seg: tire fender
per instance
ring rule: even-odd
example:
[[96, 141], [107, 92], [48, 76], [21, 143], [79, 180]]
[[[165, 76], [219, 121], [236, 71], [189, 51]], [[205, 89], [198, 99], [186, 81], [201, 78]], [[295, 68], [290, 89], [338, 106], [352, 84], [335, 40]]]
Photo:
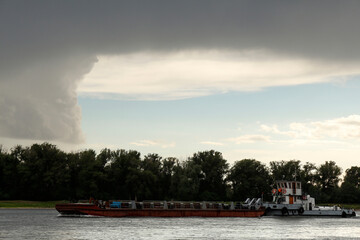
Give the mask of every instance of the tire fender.
[[285, 206], [283, 209], [282, 207], [281, 213], [282, 211], [282, 216], [288, 216], [289, 214], [288, 210]]
[[301, 215], [304, 213], [304, 208], [302, 207], [301, 206], [298, 210], [298, 214]]

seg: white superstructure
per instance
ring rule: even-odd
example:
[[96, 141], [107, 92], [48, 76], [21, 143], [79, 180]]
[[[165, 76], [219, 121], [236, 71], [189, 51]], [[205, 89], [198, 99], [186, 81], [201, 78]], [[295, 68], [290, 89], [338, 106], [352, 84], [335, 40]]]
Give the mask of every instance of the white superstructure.
[[293, 215], [316, 216], [340, 216], [344, 217], [349, 216], [356, 216], [354, 209], [343, 209], [337, 206], [329, 207], [321, 207], [315, 205], [315, 199], [309, 195], [303, 194], [301, 182], [297, 181], [290, 181], [282, 180], [280, 181], [276, 181], [273, 190], [272, 188], [273, 201], [270, 203], [263, 203], [263, 205], [266, 209], [266, 215], [280, 215], [284, 216]]
[[312, 210], [315, 206], [315, 199], [311, 197], [308, 195], [303, 194], [301, 182], [297, 181], [288, 181], [282, 180], [284, 181], [276, 181], [275, 186], [277, 187], [272, 190], [273, 197], [273, 201], [274, 203], [285, 204], [290, 204], [288, 205], [295, 204], [301, 204], [305, 211], [306, 210]]

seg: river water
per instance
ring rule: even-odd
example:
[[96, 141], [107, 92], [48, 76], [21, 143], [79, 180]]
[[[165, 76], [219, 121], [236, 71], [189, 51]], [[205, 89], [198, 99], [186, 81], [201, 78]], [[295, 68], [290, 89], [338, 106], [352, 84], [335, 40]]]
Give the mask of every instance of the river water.
[[[192, 239], [360, 239], [360, 217], [350, 218], [320, 218], [298, 217], [272, 217], [250, 218], [116, 218], [94, 217], [62, 217], [54, 210], [46, 210], [0, 209], [0, 239], [107, 239]], [[360, 216], [360, 211], [356, 213]]]

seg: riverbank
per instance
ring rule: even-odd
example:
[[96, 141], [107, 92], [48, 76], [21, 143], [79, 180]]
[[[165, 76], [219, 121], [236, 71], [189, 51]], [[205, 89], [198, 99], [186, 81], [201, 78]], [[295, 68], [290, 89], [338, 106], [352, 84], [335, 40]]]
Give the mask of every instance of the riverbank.
[[55, 205], [59, 203], [68, 203], [68, 201], [34, 201], [16, 200], [1, 200], [0, 203], [0, 208], [24, 208], [43, 209], [51, 209], [55, 208]]
[[[27, 208], [32, 209], [30, 208], [39, 209], [51, 209], [55, 208], [55, 205], [59, 203], [66, 203], [70, 202], [65, 200], [61, 201], [36, 201], [16, 200], [0, 200], [0, 208]], [[360, 204], [321, 204], [319, 205], [326, 206], [332, 206], [337, 205], [342, 207], [345, 208], [355, 209], [356, 211], [360, 211]]]

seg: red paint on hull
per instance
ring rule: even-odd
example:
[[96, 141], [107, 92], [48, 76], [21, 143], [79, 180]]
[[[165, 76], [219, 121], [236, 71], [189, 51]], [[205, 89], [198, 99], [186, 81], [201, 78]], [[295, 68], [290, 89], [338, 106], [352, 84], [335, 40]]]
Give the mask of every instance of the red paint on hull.
[[57, 204], [56, 209], [59, 213], [64, 214], [74, 214], [89, 215], [111, 217], [259, 217], [264, 214], [265, 210], [261, 208], [259, 210], [239, 209], [232, 210], [214, 209], [121, 209], [111, 208], [103, 209], [93, 204]]

